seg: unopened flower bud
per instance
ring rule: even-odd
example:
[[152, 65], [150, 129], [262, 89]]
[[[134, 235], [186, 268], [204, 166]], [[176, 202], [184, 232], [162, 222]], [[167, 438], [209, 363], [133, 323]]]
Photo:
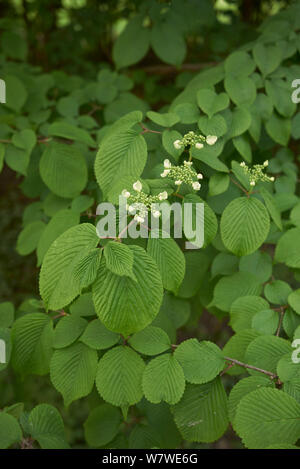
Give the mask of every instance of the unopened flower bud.
[[126, 198], [129, 198], [130, 196], [130, 192], [125, 189], [122, 191], [122, 196]]
[[138, 192], [141, 192], [142, 188], [142, 185], [140, 181], [136, 181], [133, 185], [133, 189]]
[[165, 171], [159, 175], [163, 178], [166, 177], [167, 177], [168, 173], [169, 175], [170, 170], [166, 169], [167, 170], [163, 170]]
[[181, 141], [178, 139], [179, 140], [175, 140], [173, 144], [176, 149], [180, 150], [182, 147]]
[[206, 138], [206, 143], [209, 145], [213, 145], [215, 144], [217, 140], [217, 136], [208, 135]]
[[167, 191], [165, 191], [161, 192], [158, 196], [159, 200], [166, 200], [168, 197], [168, 195]]

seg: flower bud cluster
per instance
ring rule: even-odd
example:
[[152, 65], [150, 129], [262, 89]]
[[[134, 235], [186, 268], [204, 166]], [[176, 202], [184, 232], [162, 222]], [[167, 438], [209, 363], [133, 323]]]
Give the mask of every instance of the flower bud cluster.
[[245, 173], [249, 176], [250, 180], [250, 184], [251, 186], [255, 186], [257, 182], [272, 182], [276, 179], [274, 177], [270, 177], [263, 172], [269, 164], [268, 160], [267, 160], [261, 165], [257, 164], [252, 167], [252, 168], [248, 167], [246, 163], [244, 162], [240, 163], [240, 165], [243, 169]]
[[203, 148], [205, 143], [209, 145], [213, 145], [215, 144], [217, 140], [217, 136], [208, 135], [207, 137], [200, 135], [195, 134], [195, 132], [191, 131], [187, 132], [180, 141], [180, 139], [175, 140], [173, 144], [176, 149], [182, 149], [186, 147], [189, 147], [194, 146], [198, 149], [202, 149]]
[[197, 191], [201, 188], [201, 184], [197, 181], [203, 179], [203, 175], [201, 173], [197, 174], [195, 170], [192, 167], [192, 161], [184, 161], [184, 164], [180, 166], [172, 166], [171, 162], [166, 158], [164, 161], [164, 171], [165, 172], [161, 173], [161, 177], [165, 178], [166, 177], [175, 181], [175, 185], [179, 186], [183, 183], [185, 183], [192, 186], [193, 189]]
[[142, 184], [140, 181], [136, 181], [133, 185], [134, 193], [132, 193], [125, 189], [122, 192], [123, 198], [124, 196], [127, 200], [126, 208], [130, 214], [134, 215], [134, 219], [139, 223], [143, 223], [149, 211], [150, 211], [155, 218], [159, 218], [161, 214], [158, 208], [158, 204], [168, 198], [168, 194], [167, 191], [164, 191], [155, 196], [149, 195], [142, 191]]

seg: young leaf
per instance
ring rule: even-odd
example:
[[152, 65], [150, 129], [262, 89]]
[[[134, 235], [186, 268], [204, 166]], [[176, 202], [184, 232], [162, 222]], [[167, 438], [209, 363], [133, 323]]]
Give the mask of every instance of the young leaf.
[[133, 348], [140, 353], [146, 355], [157, 355], [162, 353], [171, 348], [171, 343], [169, 338], [165, 331], [158, 327], [153, 326], [149, 326], [142, 330], [143, 331], [138, 332], [131, 337], [128, 342], [131, 346]]
[[96, 351], [82, 343], [78, 342], [67, 348], [56, 350], [52, 357], [50, 367], [50, 375], [51, 381], [54, 386], [62, 395], [64, 400], [65, 406], [69, 406], [74, 401], [89, 394], [92, 390], [94, 383], [96, 373], [98, 357]]
[[269, 232], [270, 226], [270, 222], [268, 213], [265, 207], [258, 199], [242, 197], [233, 200], [226, 208], [222, 215], [220, 227], [222, 239], [226, 247], [237, 256], [244, 256], [250, 254], [259, 248], [266, 238]]
[[141, 330], [153, 321], [159, 310], [162, 300], [163, 291], [161, 279], [157, 266], [150, 256], [141, 248], [137, 246], [130, 246], [134, 256], [133, 272], [137, 281], [125, 276], [120, 276], [113, 273], [104, 265], [104, 259], [102, 259], [101, 264], [96, 281], [93, 285], [93, 299], [96, 311], [100, 319], [106, 327], [112, 331], [121, 333], [125, 336]]
[[187, 384], [184, 394], [182, 398], [172, 409], [174, 416], [175, 422], [184, 439], [191, 442], [213, 442], [220, 438], [226, 430], [228, 425], [227, 408], [227, 397], [220, 378], [217, 378], [209, 383], [196, 385], [192, 384]]
[[155, 261], [160, 271], [164, 289], [171, 291], [176, 295], [185, 275], [185, 258], [181, 250], [173, 238], [155, 238], [152, 232], [147, 245], [147, 252]]
[[248, 394], [243, 398], [238, 406], [235, 419], [235, 426], [236, 430], [243, 440], [245, 446], [251, 449], [263, 449], [275, 443], [296, 443], [299, 437], [300, 427], [300, 406], [295, 399], [282, 391], [263, 387], [263, 388], [253, 391]]
[[68, 449], [69, 447], [66, 441], [63, 421], [61, 416], [55, 407], [47, 404], [41, 404], [37, 406], [30, 412], [28, 422], [30, 434], [40, 445], [42, 449]]
[[172, 354], [165, 354], [151, 360], [147, 365], [144, 371], [142, 384], [145, 397], [152, 403], [157, 404], [163, 401], [167, 402], [169, 404], [176, 404], [182, 397], [185, 387], [185, 380], [183, 371], [180, 365], [176, 359]]
[[114, 405], [122, 407], [133, 405], [140, 401], [143, 395], [142, 386], [142, 377], [145, 365], [141, 357], [135, 352], [127, 346], [118, 346], [109, 351], [100, 359], [97, 372], [96, 381], [96, 385], [99, 393], [105, 401]]
[[198, 339], [190, 339], [182, 342], [176, 349], [174, 355], [182, 367], [187, 381], [193, 384], [202, 384], [214, 379], [224, 367], [225, 363], [222, 352], [214, 343], [207, 341], [198, 342]]

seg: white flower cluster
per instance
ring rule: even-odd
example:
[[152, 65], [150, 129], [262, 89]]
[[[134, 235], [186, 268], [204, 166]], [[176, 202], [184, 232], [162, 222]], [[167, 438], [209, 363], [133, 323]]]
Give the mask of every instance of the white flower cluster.
[[175, 181], [175, 185], [179, 186], [184, 183], [191, 185], [193, 189], [197, 191], [201, 188], [201, 184], [197, 181], [203, 179], [203, 175], [201, 173], [197, 174], [195, 170], [192, 167], [192, 161], [184, 161], [184, 164], [180, 166], [172, 166], [171, 162], [167, 158], [164, 161], [164, 171], [160, 174], [163, 178], [167, 177]]
[[250, 184], [251, 186], [255, 186], [257, 182], [261, 181], [264, 182], [272, 182], [276, 179], [274, 177], [270, 177], [264, 173], [263, 174], [263, 170], [267, 167], [269, 163], [267, 159], [262, 165], [257, 164], [255, 165], [251, 168], [248, 167], [245, 162], [241, 162], [240, 165], [243, 169], [245, 173], [249, 176], [250, 180]]
[[167, 199], [168, 195], [167, 191], [163, 191], [156, 196], [149, 195], [142, 191], [142, 183], [138, 180], [133, 184], [133, 188], [136, 193], [131, 193], [125, 188], [122, 192], [122, 196], [126, 198], [128, 202], [126, 205], [126, 208], [130, 214], [134, 214], [134, 219], [139, 223], [143, 223], [149, 211], [151, 212], [154, 218], [159, 218], [161, 214], [157, 207], [157, 204]]
[[213, 145], [215, 144], [217, 140], [217, 136], [212, 135], [208, 135], [207, 137], [200, 135], [195, 134], [195, 132], [191, 131], [184, 135], [182, 139], [178, 139], [173, 142], [174, 147], [179, 150], [184, 148], [188, 146], [194, 146], [198, 149], [202, 149], [203, 148], [205, 143], [209, 145]]

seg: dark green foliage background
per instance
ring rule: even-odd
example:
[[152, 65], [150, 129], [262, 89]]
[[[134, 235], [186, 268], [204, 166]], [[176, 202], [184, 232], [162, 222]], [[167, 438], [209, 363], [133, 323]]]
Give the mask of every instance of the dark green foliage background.
[[[161, 1], [27, 0], [0, 2], [0, 75], [7, 83], [7, 104], [0, 104], [0, 218], [1, 236], [0, 259], [0, 339], [11, 334], [13, 347], [9, 365], [0, 369], [0, 447], [60, 448], [237, 448], [300, 447], [300, 365], [291, 365], [292, 339], [300, 339], [300, 206], [298, 182], [300, 112], [291, 100], [292, 81], [300, 77], [300, 2], [184, 0]], [[171, 142], [188, 131], [218, 135], [218, 143], [207, 150], [192, 150], [194, 167], [205, 175], [199, 196], [207, 203], [205, 217], [210, 221], [208, 245], [199, 251], [185, 251], [186, 275], [180, 287], [165, 289], [161, 310], [145, 335], [118, 336], [99, 322], [94, 346], [84, 330], [96, 316], [91, 300], [82, 306], [76, 299], [46, 312], [47, 297], [42, 272], [39, 292], [39, 270], [51, 243], [63, 233], [82, 224], [93, 223], [98, 202], [111, 200], [138, 178], [146, 180], [153, 194], [165, 157], [180, 165], [187, 154], [177, 155]], [[141, 131], [141, 120], [149, 154], [143, 172], [128, 174], [122, 187], [105, 182], [101, 146], [113, 149], [121, 132]], [[253, 192], [238, 163], [245, 160], [249, 166], [262, 163], [269, 159], [268, 174], [275, 177], [275, 183], [258, 183]], [[133, 387], [114, 381], [121, 389], [113, 396], [108, 384], [112, 362], [116, 370], [124, 358]], [[85, 365], [80, 389], [67, 390], [63, 376], [80, 359]], [[62, 184], [46, 169], [57, 155], [58, 165], [70, 153], [73, 165]], [[161, 402], [154, 382], [168, 362], [172, 392]], [[34, 360], [25, 360], [24, 350], [42, 323], [46, 330]], [[159, 299], [160, 273], [150, 259], [149, 294]], [[158, 125], [149, 110], [177, 115], [176, 124]], [[209, 90], [228, 95], [220, 109], [204, 102]], [[94, 297], [97, 313], [109, 329], [122, 332], [114, 316], [108, 324]], [[263, 369], [263, 373], [235, 365], [231, 359]], [[146, 255], [142, 249], [132, 248], [142, 266]], [[106, 276], [111, 275], [105, 249], [102, 258]], [[91, 282], [83, 292], [85, 300], [93, 287]], [[244, 215], [252, 203], [252, 221]], [[55, 326], [54, 353], [50, 322]], [[93, 364], [100, 358], [96, 381]], [[127, 242], [147, 249], [146, 242]], [[184, 187], [186, 201], [193, 190]], [[111, 138], [107, 133], [117, 120]], [[50, 274], [44, 261], [45, 279]], [[75, 246], [77, 233], [69, 238]], [[131, 124], [120, 118], [128, 114]], [[43, 246], [38, 242], [44, 230]], [[7, 319], [14, 309], [14, 320]], [[46, 436], [42, 428], [51, 428]]]

